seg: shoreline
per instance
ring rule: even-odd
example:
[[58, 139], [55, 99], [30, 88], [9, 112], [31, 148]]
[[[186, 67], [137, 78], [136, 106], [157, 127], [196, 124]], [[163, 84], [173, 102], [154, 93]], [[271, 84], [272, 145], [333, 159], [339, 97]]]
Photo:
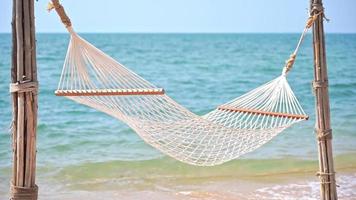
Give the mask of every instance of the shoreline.
[[[143, 161], [118, 161], [78, 165], [60, 169], [51, 167], [39, 167], [38, 175], [39, 197], [43, 199], [56, 200], [69, 200], [83, 198], [90, 200], [98, 199], [97, 197], [109, 199], [139, 199], [145, 195], [146, 199], [163, 200], [169, 199], [176, 200], [189, 199], [193, 200], [202, 199], [220, 200], [245, 199], [317, 199], [319, 194], [319, 179], [315, 174], [317, 170], [317, 160], [294, 160], [292, 163], [290, 159], [260, 160], [239, 159], [217, 167], [197, 167], [186, 165], [170, 159], [163, 159]], [[336, 156], [336, 168], [339, 199], [351, 199], [356, 197], [356, 161], [353, 154]], [[7, 199], [9, 184], [1, 184], [0, 189], [0, 199]], [[0, 172], [0, 181], [10, 183], [4, 176], [10, 169]], [[250, 167], [249, 171], [245, 170]]]
[[[115, 199], [126, 200], [141, 199], [144, 195], [145, 199], [164, 200], [168, 199], [173, 200], [195, 200], [199, 199], [224, 200], [270, 199], [317, 199], [319, 194], [319, 182], [317, 177], [309, 173], [307, 174], [301, 174], [297, 177], [286, 174], [278, 176], [267, 176], [261, 177], [251, 180], [240, 179], [220, 181], [208, 181], [202, 184], [194, 184], [172, 185], [156, 184], [150, 188], [127, 188], [117, 189], [105, 187], [101, 189], [96, 189], [92, 190], [86, 189], [72, 189], [66, 184], [62, 185], [44, 180], [45, 177], [39, 177], [38, 184], [42, 187], [39, 191], [39, 196], [41, 199], [58, 200], [73, 200], [81, 198], [92, 200], [100, 198], [103, 199]], [[351, 172], [344, 172], [338, 173], [337, 182], [340, 186], [338, 189], [339, 199], [346, 199], [350, 200], [356, 198], [356, 168]], [[119, 184], [120, 181], [109, 181], [105, 184]], [[7, 198], [8, 194], [0, 194], [0, 198]]]

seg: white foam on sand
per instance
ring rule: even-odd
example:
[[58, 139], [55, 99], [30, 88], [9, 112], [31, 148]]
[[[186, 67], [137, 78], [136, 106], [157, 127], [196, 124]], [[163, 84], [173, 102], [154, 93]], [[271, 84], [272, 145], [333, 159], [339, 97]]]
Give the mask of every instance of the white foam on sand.
[[[57, 200], [64, 200], [84, 199], [88, 200], [101, 199], [139, 200], [194, 200], [281, 200], [310, 200], [319, 199], [319, 190], [320, 184], [316, 178], [311, 179], [299, 179], [301, 178], [291, 179], [288, 175], [287, 179], [276, 182], [276, 180], [268, 181], [274, 177], [265, 177], [260, 179], [248, 180], [228, 180], [210, 181], [206, 183], [162, 185], [156, 183], [154, 188], [137, 188], [115, 189], [116, 187], [101, 189], [86, 190], [82, 189], [70, 189], [64, 186], [46, 182], [39, 181], [40, 188], [39, 193], [40, 199]], [[337, 174], [338, 196], [340, 200], [356, 200], [356, 172]], [[0, 199], [6, 199], [9, 194], [0, 194]]]
[[[264, 199], [288, 199], [309, 200], [320, 199], [320, 183], [316, 181], [309, 182], [299, 182], [280, 185], [280, 184], [268, 187], [259, 188], [254, 192], [250, 196], [254, 198], [263, 200]], [[337, 176], [337, 183], [338, 187], [337, 190], [339, 199], [343, 199], [348, 200], [356, 199], [356, 173], [352, 174], [342, 175]]]

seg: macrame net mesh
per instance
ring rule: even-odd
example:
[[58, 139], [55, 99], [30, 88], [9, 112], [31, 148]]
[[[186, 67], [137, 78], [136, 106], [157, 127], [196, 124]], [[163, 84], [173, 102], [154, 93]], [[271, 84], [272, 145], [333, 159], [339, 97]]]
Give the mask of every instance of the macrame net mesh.
[[[80, 103], [91, 107], [108, 114], [122, 121], [128, 125], [146, 142], [166, 154], [180, 161], [194, 165], [207, 166], [217, 165], [236, 158], [261, 146], [288, 127], [295, 123], [306, 119], [304, 111], [292, 91], [284, 74], [271, 81], [229, 102], [202, 116], [198, 116], [177, 103], [169, 97], [160, 89], [128, 69], [83, 39], [71, 30], [71, 38], [58, 88], [56, 93]], [[114, 92], [120, 92], [125, 96]]]

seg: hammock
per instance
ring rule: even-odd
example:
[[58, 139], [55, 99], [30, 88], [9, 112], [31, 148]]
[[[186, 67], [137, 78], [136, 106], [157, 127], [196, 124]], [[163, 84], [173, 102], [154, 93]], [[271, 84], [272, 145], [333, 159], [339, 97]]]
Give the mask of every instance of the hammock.
[[203, 166], [211, 166], [224, 163], [256, 149], [270, 140], [285, 129], [298, 122], [308, 119], [287, 81], [286, 76], [293, 64], [300, 45], [307, 31], [315, 19], [316, 15], [309, 18], [296, 49], [284, 67], [281, 75], [267, 83], [233, 100], [218, 107], [214, 110], [202, 116], [198, 116], [177, 103], [165, 94], [164, 89], [157, 87], [130, 70], [83, 39], [73, 31], [70, 20], [65, 14], [64, 10], [57, 0], [53, 0], [49, 9], [55, 8], [70, 34], [70, 41], [58, 87], [54, 94], [58, 96], [64, 96], [72, 100], [108, 114], [122, 121], [132, 128], [144, 141], [166, 154], [178, 160], [189, 164]]

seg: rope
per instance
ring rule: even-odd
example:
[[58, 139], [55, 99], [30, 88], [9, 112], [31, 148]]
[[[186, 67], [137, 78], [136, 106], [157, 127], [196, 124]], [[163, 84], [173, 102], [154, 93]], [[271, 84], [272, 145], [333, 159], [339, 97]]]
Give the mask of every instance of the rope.
[[293, 54], [292, 53], [287, 61], [286, 59], [286, 63], [284, 69], [283, 74], [287, 74], [292, 68], [293, 66], [297, 55], [294, 53]]
[[307, 21], [306, 26], [307, 29], [311, 28], [311, 27], [315, 21], [316, 21], [319, 16], [320, 15], [324, 12], [323, 11], [319, 11], [319, 12], [309, 17]]
[[319, 11], [318, 13], [314, 14], [308, 18], [304, 29], [301, 35], [296, 47], [294, 51], [286, 62], [282, 72], [282, 76], [283, 74], [285, 76], [292, 68], [296, 59], [296, 57], [298, 53], [300, 47], [305, 37], [308, 30], [309, 29], [310, 29], [313, 24], [318, 17], [319, 15], [323, 13], [323, 11]]
[[[289, 85], [285, 76], [280, 76], [224, 104], [202, 116], [197, 115], [182, 106], [165, 94], [157, 95], [96, 95], [97, 91], [105, 90], [103, 94], [113, 93], [115, 91], [138, 91], [148, 89], [153, 91], [159, 88], [124, 66], [76, 34], [70, 27], [66, 27], [74, 37], [70, 37], [70, 41], [57, 90], [57, 94], [65, 93], [65, 91], [81, 91], [76, 95], [66, 95], [67, 98], [108, 114], [127, 124], [147, 143], [164, 153], [178, 160], [189, 164], [201, 166], [214, 166], [235, 159], [262, 146], [290, 126], [307, 119], [307, 117], [296, 117], [306, 115]], [[292, 68], [299, 46], [286, 64], [286, 71]], [[230, 109], [219, 109], [219, 107], [228, 108]], [[255, 112], [243, 112], [247, 110]]]
[[12, 184], [11, 183], [10, 190], [10, 200], [37, 200], [38, 196], [38, 186], [36, 185], [33, 187], [25, 187], [15, 186]]
[[[127, 124], [147, 143], [164, 153], [176, 159], [189, 164], [203, 166], [211, 166], [221, 164], [254, 150], [266, 143], [290, 126], [307, 119], [298, 117], [306, 115], [289, 85], [285, 76], [279, 76], [271, 81], [256, 88], [220, 106], [227, 109], [216, 109], [202, 116], [196, 115], [176, 102], [165, 94], [157, 95], [98, 95], [93, 93], [104, 90], [108, 92], [133, 90], [138, 91], [148, 89], [155, 91], [159, 88], [135, 73], [101, 51], [82, 38], [78, 35], [75, 37], [71, 37], [66, 57], [58, 86], [58, 93], [69, 91], [82, 91], [75, 95], [69, 95], [65, 97], [108, 114]], [[243, 112], [245, 110], [252, 111], [257, 112]]]
[[[321, 185], [322, 184], [330, 184], [334, 182], [335, 182], [335, 181], [334, 176], [335, 178], [335, 172], [322, 172], [320, 171], [316, 173], [316, 176], [318, 176], [320, 180]], [[334, 181], [332, 181], [333, 179]]]
[[10, 86], [10, 93], [14, 93], [16, 92], [20, 93], [27, 92], [31, 92], [36, 93], [38, 89], [38, 82], [29, 81], [25, 81], [23, 82], [11, 83]]
[[[312, 8], [310, 13], [315, 13], [309, 17], [307, 21], [304, 29], [301, 35], [297, 45], [294, 51], [290, 56], [288, 60], [286, 60], [285, 65], [282, 71], [282, 75], [286, 77], [287, 74], [292, 68], [295, 62], [297, 54], [306, 34], [308, 30], [313, 24], [318, 17], [319, 15], [323, 14], [323, 17], [328, 21], [329, 21], [325, 16], [323, 11], [324, 9], [322, 5], [320, 4], [314, 4], [313, 3]], [[58, 15], [59, 15], [62, 22], [68, 30], [72, 35], [76, 35], [71, 27], [72, 26], [71, 21], [67, 15], [66, 14], [64, 8], [59, 2], [59, 0], [53, 0], [51, 1], [53, 2], [48, 4], [47, 10], [50, 11], [53, 9], [55, 9]]]
[[59, 0], [52, 0], [52, 3], [48, 3], [48, 5], [47, 9], [49, 12], [53, 9], [55, 9], [60, 18], [62, 22], [65, 26], [67, 28], [72, 26], [70, 18], [67, 16], [63, 7], [59, 2]]
[[317, 81], [313, 80], [315, 81], [312, 81], [312, 85], [311, 83], [313, 94], [315, 95], [317, 90], [321, 88], [327, 88], [328, 86], [328, 81], [321, 80]]
[[316, 132], [318, 141], [322, 141], [331, 140], [332, 138], [332, 129], [320, 130], [322, 129], [317, 129], [315, 130]]
[[320, 3], [313, 3], [311, 6], [311, 13], [318, 12], [323, 12], [324, 10], [324, 8], [322, 4]]
[[313, 81], [312, 84], [313, 89], [315, 90], [319, 88], [324, 88], [328, 87], [328, 81]]

